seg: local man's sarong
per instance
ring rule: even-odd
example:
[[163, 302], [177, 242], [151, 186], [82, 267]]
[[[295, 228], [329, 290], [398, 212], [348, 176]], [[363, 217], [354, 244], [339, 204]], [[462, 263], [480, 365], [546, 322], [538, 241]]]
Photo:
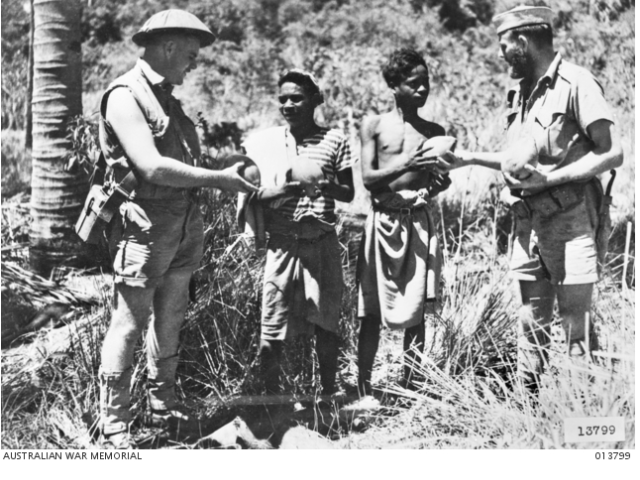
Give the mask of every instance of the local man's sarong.
[[401, 329], [419, 325], [423, 321], [425, 300], [436, 300], [439, 287], [442, 256], [430, 210], [429, 200], [426, 190], [390, 192], [374, 196], [372, 209], [367, 219], [361, 245], [357, 271], [358, 291], [358, 317], [379, 317], [382, 324], [392, 329]]

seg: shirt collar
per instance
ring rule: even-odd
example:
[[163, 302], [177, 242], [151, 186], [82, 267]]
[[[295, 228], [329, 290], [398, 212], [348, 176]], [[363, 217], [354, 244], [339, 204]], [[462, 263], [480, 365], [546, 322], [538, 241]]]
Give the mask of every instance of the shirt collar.
[[146, 61], [139, 57], [136, 64], [148, 81], [152, 86], [158, 86], [170, 92], [171, 92], [173, 86], [171, 84], [167, 83], [165, 78], [154, 70]]
[[556, 53], [555, 57], [549, 66], [547, 70], [539, 82], [546, 78], [549, 83], [554, 82], [554, 80], [557, 75], [560, 63], [562, 59], [560, 53]]
[[[543, 83], [551, 84], [555, 79], [558, 73], [559, 67], [562, 60], [560, 53], [556, 53], [554, 58], [544, 75], [538, 80], [536, 84], [536, 89]], [[518, 84], [511, 87], [508, 92], [509, 98], [518, 92], [521, 91], [521, 86], [524, 80], [521, 80]]]

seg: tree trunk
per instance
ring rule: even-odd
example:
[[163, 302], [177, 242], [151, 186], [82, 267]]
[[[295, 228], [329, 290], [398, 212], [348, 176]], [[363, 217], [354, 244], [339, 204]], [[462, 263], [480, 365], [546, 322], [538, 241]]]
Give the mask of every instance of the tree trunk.
[[34, 0], [34, 70], [32, 103], [33, 125], [33, 142], [32, 159], [33, 165], [31, 206], [32, 222], [30, 234], [30, 259], [32, 268], [36, 271], [46, 274], [57, 265], [78, 266], [84, 263], [84, 249], [73, 229], [88, 189], [87, 177], [79, 168], [72, 171], [68, 168], [71, 143], [67, 131], [70, 119], [82, 113], [81, 40], [80, 32], [81, 8], [80, 0]]
[[29, 13], [29, 50], [28, 54], [27, 91], [27, 100], [25, 103], [25, 149], [30, 150], [32, 147], [32, 106], [33, 84], [33, 71], [34, 57], [33, 53], [34, 35], [34, 17], [33, 4], [34, 0], [29, 0], [29, 4], [30, 8]]

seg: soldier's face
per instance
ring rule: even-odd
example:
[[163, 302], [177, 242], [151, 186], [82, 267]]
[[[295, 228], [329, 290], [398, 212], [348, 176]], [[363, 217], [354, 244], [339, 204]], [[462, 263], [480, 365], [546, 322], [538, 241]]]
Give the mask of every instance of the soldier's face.
[[418, 107], [424, 106], [428, 97], [430, 89], [428, 70], [422, 65], [417, 65], [406, 78], [393, 88], [396, 98], [402, 103], [409, 103]]
[[315, 105], [313, 98], [302, 86], [292, 82], [284, 82], [280, 88], [278, 98], [280, 105], [280, 111], [287, 122], [292, 128], [305, 125], [313, 122]]
[[170, 67], [166, 77], [168, 82], [174, 85], [181, 85], [184, 81], [184, 79], [189, 72], [197, 67], [197, 58], [199, 51], [200, 44], [198, 39], [194, 37], [184, 36], [177, 36], [168, 43], [166, 48], [167, 56]]
[[511, 78], [517, 79], [524, 78], [531, 69], [529, 64], [529, 60], [522, 41], [510, 31], [507, 31], [499, 37], [500, 49], [500, 57], [507, 62], [509, 69], [509, 74]]

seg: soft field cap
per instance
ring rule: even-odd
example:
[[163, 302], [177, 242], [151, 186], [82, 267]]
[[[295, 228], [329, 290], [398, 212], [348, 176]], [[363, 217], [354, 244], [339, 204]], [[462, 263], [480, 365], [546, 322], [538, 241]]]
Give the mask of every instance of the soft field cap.
[[139, 31], [133, 35], [132, 39], [138, 46], [145, 46], [149, 38], [155, 34], [162, 32], [182, 32], [191, 34], [197, 36], [200, 41], [200, 47], [205, 47], [211, 45], [216, 38], [209, 28], [194, 15], [183, 10], [173, 9], [169, 9], [157, 13], [148, 19]]
[[552, 26], [553, 12], [549, 7], [540, 7], [520, 6], [493, 17], [493, 23], [495, 24], [497, 33], [499, 35], [506, 31], [511, 29], [525, 26], [546, 24]]

